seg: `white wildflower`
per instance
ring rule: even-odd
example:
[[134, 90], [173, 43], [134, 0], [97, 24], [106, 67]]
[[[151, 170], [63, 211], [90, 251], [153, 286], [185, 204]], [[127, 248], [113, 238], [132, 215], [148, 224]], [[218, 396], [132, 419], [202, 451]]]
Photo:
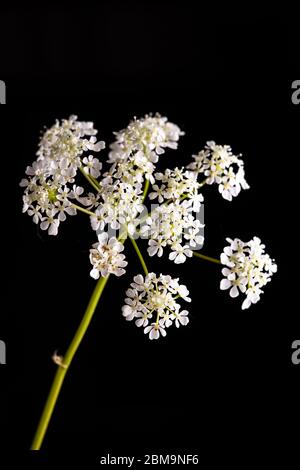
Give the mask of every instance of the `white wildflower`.
[[126, 160], [133, 154], [139, 153], [139, 158], [145, 157], [151, 163], [156, 163], [160, 154], [164, 153], [164, 149], [168, 147], [173, 149], [177, 148], [179, 137], [184, 134], [177, 125], [169, 122], [166, 117], [161, 117], [158, 113], [154, 116], [148, 115], [141, 119], [135, 119], [131, 121], [127, 128], [118, 132], [115, 132], [116, 140], [111, 146], [111, 151], [109, 155], [109, 162], [112, 163], [119, 161]]
[[189, 323], [188, 312], [187, 310], [183, 310], [183, 311], [176, 313], [178, 312], [174, 312], [171, 317], [175, 320], [175, 325], [178, 329], [180, 326], [181, 325], [186, 325]]
[[169, 259], [174, 261], [175, 264], [180, 264], [185, 262], [187, 257], [192, 257], [193, 254], [191, 249], [190, 249], [188, 245], [183, 246], [179, 243], [175, 243], [175, 244], [171, 246], [172, 251], [169, 255]]
[[240, 193], [241, 189], [250, 189], [245, 179], [244, 164], [241, 155], [235, 156], [232, 152], [231, 147], [227, 145], [223, 146], [217, 145], [212, 141], [206, 143], [205, 150], [200, 151], [197, 155], [193, 155], [194, 160], [196, 160], [186, 167], [198, 174], [203, 174], [206, 178], [204, 183], [211, 184], [215, 183], [219, 185], [219, 191], [224, 199], [230, 201]]
[[86, 174], [91, 174], [94, 178], [98, 178], [100, 175], [100, 171], [102, 168], [102, 163], [96, 158], [95, 158], [91, 155], [87, 157], [84, 157], [82, 161], [84, 166], [83, 169]]
[[52, 210], [47, 210], [46, 213], [46, 217], [42, 217], [40, 226], [42, 230], [48, 230], [48, 234], [51, 235], [57, 235], [60, 222], [60, 218], [54, 219], [55, 216], [58, 212], [58, 210]]
[[90, 251], [90, 261], [93, 266], [93, 268], [90, 273], [91, 277], [97, 279], [101, 276], [105, 277], [110, 273], [119, 276], [123, 275], [126, 272], [123, 268], [127, 266], [127, 261], [125, 261], [125, 255], [121, 253], [125, 247], [114, 237], [108, 238], [108, 234], [106, 232], [98, 235], [98, 243], [95, 243]]
[[93, 230], [102, 230], [107, 223], [113, 229], [121, 229], [124, 225], [129, 233], [133, 235], [139, 222], [139, 216], [143, 210], [143, 183], [146, 178], [153, 184], [155, 181], [153, 175], [158, 158], [166, 147], [176, 148], [179, 137], [182, 133], [177, 126], [168, 122], [166, 118], [156, 115], [155, 117], [147, 116], [142, 119], [136, 119], [130, 122], [126, 129], [115, 133], [116, 141], [112, 144], [108, 162], [112, 164], [109, 170], [103, 174], [99, 189], [100, 198], [96, 206], [95, 216], [90, 217]]
[[145, 334], [149, 334], [149, 338], [150, 340], [157, 339], [161, 336], [165, 337], [167, 333], [165, 329], [165, 324], [164, 326], [163, 320], [159, 320], [157, 323], [153, 323], [145, 328], [144, 331]]
[[263, 292], [262, 288], [270, 281], [272, 276], [277, 270], [277, 266], [275, 263], [265, 251], [265, 246], [258, 237], [254, 237], [251, 241], [245, 243], [238, 239], [233, 239], [227, 238], [229, 246], [225, 247], [221, 257], [221, 263], [226, 266], [222, 271], [224, 277], [221, 281], [220, 286], [221, 290], [230, 289], [230, 297], [238, 297], [240, 292], [246, 295], [246, 299], [243, 302], [242, 309], [248, 308], [252, 303], [256, 303], [260, 300], [260, 296]]
[[[177, 279], [173, 279], [169, 276], [160, 274], [158, 277], [155, 273], [149, 273], [145, 278], [140, 274], [134, 277], [134, 279], [126, 293], [125, 305], [122, 308], [122, 313], [128, 322], [134, 319], [138, 327], [144, 326], [144, 334], [149, 334], [149, 339], [157, 339], [161, 336], [166, 336], [166, 328], [169, 328], [175, 320], [176, 327], [188, 324], [187, 310], [180, 311], [180, 305], [177, 301], [178, 297], [188, 302], [192, 300], [188, 296], [189, 292], [185, 285], [180, 285]], [[149, 320], [155, 314], [155, 321], [149, 325]]]
[[[70, 199], [75, 198], [79, 200], [83, 193], [83, 189], [74, 185], [75, 177], [78, 170], [83, 164], [80, 156], [86, 151], [91, 150], [97, 152], [104, 148], [104, 142], [97, 142], [95, 135], [98, 131], [94, 129], [92, 122], [78, 122], [76, 116], [72, 116], [67, 120], [57, 121], [51, 128], [45, 131], [40, 140], [37, 155], [37, 159], [32, 165], [27, 167], [26, 172], [27, 178], [21, 181], [20, 186], [24, 187], [23, 206], [23, 211], [32, 216], [35, 223], [40, 223], [42, 230], [48, 229], [48, 234], [57, 235], [59, 223], [66, 219], [66, 214], [75, 216], [76, 210], [71, 205]], [[98, 160], [90, 156], [88, 159], [84, 158], [85, 163], [91, 175], [95, 177], [99, 176], [99, 172], [101, 165]], [[73, 184], [73, 191], [70, 191], [69, 184]]]
[[155, 178], [158, 184], [152, 187], [156, 190], [149, 194], [149, 198], [153, 200], [157, 198], [159, 202], [165, 202], [152, 210], [150, 220], [143, 228], [141, 235], [149, 238], [148, 254], [151, 256], [157, 255], [162, 256], [163, 250], [166, 246], [170, 247], [172, 251], [168, 257], [177, 264], [185, 262], [187, 257], [192, 257], [192, 249], [202, 247], [204, 238], [200, 230], [204, 227], [200, 222], [198, 217], [203, 199], [202, 193], [198, 193], [200, 185], [197, 181], [195, 172], [186, 171], [184, 168], [176, 168], [173, 170], [166, 169], [165, 173], [156, 173]]

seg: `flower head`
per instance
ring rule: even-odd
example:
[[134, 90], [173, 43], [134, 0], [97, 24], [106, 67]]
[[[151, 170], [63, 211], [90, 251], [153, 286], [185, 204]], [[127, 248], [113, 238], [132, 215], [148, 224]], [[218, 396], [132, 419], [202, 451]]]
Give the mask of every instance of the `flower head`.
[[121, 253], [125, 247], [114, 237], [108, 238], [108, 234], [105, 232], [98, 235], [98, 243], [95, 243], [90, 251], [90, 261], [93, 266], [93, 268], [90, 273], [91, 277], [97, 279], [101, 276], [105, 277], [109, 274], [115, 274], [116, 276], [120, 276], [124, 274], [126, 270], [122, 269], [128, 265], [127, 261], [125, 261], [125, 255]]
[[275, 263], [265, 251], [265, 246], [258, 237], [255, 237], [246, 244], [237, 238], [233, 240], [229, 238], [225, 239], [229, 242], [229, 246], [226, 246], [221, 256], [221, 263], [226, 266], [222, 271], [224, 277], [220, 284], [221, 290], [231, 289], [229, 292], [231, 297], [238, 297], [240, 292], [246, 295], [242, 305], [242, 309], [249, 308], [252, 303], [255, 304], [260, 300], [260, 296], [263, 292], [262, 288], [270, 281], [272, 276], [277, 270], [277, 266]]
[[143, 118], [131, 121], [127, 128], [115, 133], [116, 140], [111, 146], [111, 151], [109, 157], [109, 162], [113, 163], [126, 160], [132, 156], [138, 156], [142, 161], [145, 156], [144, 163], [148, 162], [153, 163], [157, 163], [159, 154], [163, 154], [166, 147], [176, 149], [179, 137], [184, 134], [177, 125], [169, 122], [166, 117], [161, 117], [158, 113], [155, 116], [147, 115]]
[[149, 194], [149, 199], [154, 200], [158, 198], [158, 202], [163, 204], [158, 205], [152, 212], [147, 224], [142, 227], [142, 235], [149, 237], [149, 243], [148, 254], [151, 256], [155, 255], [162, 256], [163, 250], [166, 246], [170, 246], [171, 252], [168, 257], [177, 264], [185, 262], [187, 257], [192, 257], [192, 248], [198, 247], [202, 247], [204, 239], [201, 230], [204, 226], [200, 222], [199, 217], [203, 196], [199, 192], [200, 185], [197, 181], [196, 174], [183, 168], [176, 168], [173, 170], [166, 169], [165, 173], [156, 173], [155, 177], [158, 184], [153, 186], [154, 191]]
[[188, 169], [195, 171], [197, 175], [200, 174], [204, 174], [206, 178], [205, 183], [210, 184], [215, 183], [219, 185], [219, 191], [224, 199], [230, 201], [240, 193], [241, 189], [250, 189], [245, 179], [244, 164], [241, 155], [237, 156], [234, 155], [230, 146], [226, 145], [225, 146], [217, 145], [215, 142], [211, 141], [206, 144], [205, 150], [200, 151], [197, 155], [192, 155], [195, 161], [188, 165]]
[[74, 197], [68, 185], [74, 183], [77, 171], [83, 164], [86, 172], [91, 172], [92, 176], [98, 175], [102, 164], [95, 158], [90, 156], [81, 160], [81, 155], [87, 151], [99, 152], [105, 145], [103, 141], [97, 142], [95, 135], [98, 131], [94, 129], [92, 122], [78, 122], [76, 116], [71, 116], [68, 120], [58, 121], [42, 135], [37, 153], [38, 158], [32, 165], [27, 167], [26, 172], [27, 178], [21, 181], [20, 186], [24, 187], [23, 206], [23, 211], [28, 213], [36, 224], [40, 223], [43, 230], [48, 229], [49, 235], [57, 235], [59, 224], [66, 219], [66, 214], [75, 216], [76, 212], [70, 200]]
[[109, 170], [103, 174], [103, 178], [100, 184], [100, 190], [101, 204], [97, 207], [95, 215], [91, 220], [92, 228], [96, 230], [101, 229], [108, 223], [112, 229], [119, 229], [123, 224], [127, 225], [129, 233], [132, 235], [138, 222], [137, 218], [143, 210], [143, 183], [146, 178], [154, 183], [153, 175], [158, 156], [163, 153], [166, 147], [176, 148], [179, 137], [182, 133], [176, 125], [168, 122], [167, 118], [156, 115], [155, 117], [149, 116], [131, 121], [126, 129], [115, 133], [116, 141], [112, 144], [108, 162], [112, 164]]
[[[135, 319], [136, 326], [144, 328], [144, 333], [149, 335], [150, 340], [157, 339], [161, 336], [166, 336], [166, 328], [169, 328], [173, 323], [177, 328], [181, 325], [187, 325], [189, 321], [187, 310], [180, 311], [180, 305], [176, 300], [181, 298], [190, 303], [189, 292], [185, 285], [180, 285], [177, 279], [173, 279], [169, 276], [160, 274], [158, 277], [155, 273], [149, 273], [145, 278], [140, 274], [134, 277], [134, 282], [131, 283], [131, 287], [126, 292], [127, 297], [125, 300], [125, 304], [122, 308], [122, 315], [129, 321]], [[150, 322], [153, 317], [153, 321]]]

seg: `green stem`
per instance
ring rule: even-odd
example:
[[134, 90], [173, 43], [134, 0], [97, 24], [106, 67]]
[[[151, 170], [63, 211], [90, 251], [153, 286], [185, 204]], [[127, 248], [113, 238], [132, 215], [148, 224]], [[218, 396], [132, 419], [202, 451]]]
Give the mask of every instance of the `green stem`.
[[42, 444], [49, 425], [49, 423], [55, 407], [64, 379], [72, 361], [82, 341], [91, 321], [97, 305], [107, 282], [110, 276], [100, 278], [97, 283], [90, 300], [83, 318], [69, 347], [60, 365], [59, 365], [48, 397], [30, 450], [39, 450]]
[[82, 212], [91, 216], [94, 216], [95, 218], [95, 213], [92, 212], [78, 205], [73, 203], [72, 206], [76, 209]]
[[138, 256], [143, 268], [145, 275], [148, 275], [149, 272], [148, 271], [146, 264], [142, 255], [136, 242], [133, 238], [129, 236], [129, 237], [134, 248]]
[[202, 187], [206, 184], [207, 180], [207, 178], [200, 183], [200, 187]]
[[149, 188], [150, 184], [149, 180], [146, 180], [146, 182], [144, 188], [142, 199], [142, 201], [143, 203], [147, 195]]
[[204, 255], [200, 253], [193, 251], [193, 255], [200, 258], [204, 259], [204, 260], [212, 262], [217, 264], [221, 264], [221, 261], [218, 259]]
[[90, 174], [88, 175], [91, 180], [96, 184], [94, 185], [97, 185], [99, 189], [101, 189], [100, 184], [97, 179]]
[[93, 187], [98, 193], [100, 189], [100, 186], [98, 182], [96, 182], [96, 180], [88, 175], [84, 170], [83, 167], [80, 167], [79, 169], [83, 175], [87, 180]]
[[[65, 377], [73, 359], [86, 333], [91, 321], [98, 303], [109, 278], [109, 274], [107, 277], [100, 277], [93, 292], [83, 318], [64, 357], [60, 359], [60, 364], [59, 364], [41, 417], [31, 446], [31, 450], [39, 450], [41, 447], [45, 436], [61, 390]], [[139, 249], [134, 239], [130, 238], [141, 261], [145, 274], [149, 274], [145, 262]], [[96, 215], [92, 212], [73, 203], [73, 207], [89, 215], [93, 216]], [[118, 239], [122, 242], [124, 242], [126, 238], [126, 233], [122, 232]], [[80, 169], [85, 177], [90, 181], [93, 186], [98, 191], [96, 184], [92, 184], [87, 174], [81, 169]], [[143, 194], [147, 194], [146, 187], [150, 185], [147, 180]]]

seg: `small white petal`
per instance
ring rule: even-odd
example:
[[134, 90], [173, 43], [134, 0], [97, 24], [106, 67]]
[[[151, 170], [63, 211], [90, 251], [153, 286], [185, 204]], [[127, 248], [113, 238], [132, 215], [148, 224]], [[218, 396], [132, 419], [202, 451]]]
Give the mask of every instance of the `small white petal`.
[[227, 289], [231, 286], [231, 282], [227, 279], [222, 279], [220, 284], [220, 288], [221, 290], [225, 290]]

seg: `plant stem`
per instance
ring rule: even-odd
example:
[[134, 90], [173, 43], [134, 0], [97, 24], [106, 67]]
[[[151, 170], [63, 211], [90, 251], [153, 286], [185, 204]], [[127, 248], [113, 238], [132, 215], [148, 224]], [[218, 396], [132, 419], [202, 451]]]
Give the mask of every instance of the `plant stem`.
[[146, 180], [146, 182], [144, 188], [142, 199], [142, 201], [143, 203], [147, 195], [149, 188], [150, 184], [149, 180]]
[[200, 183], [200, 187], [203, 187], [206, 183], [208, 178], [207, 178]]
[[78, 205], [73, 203], [72, 206], [76, 209], [82, 212], [91, 216], [95, 216], [95, 213], [92, 212]]
[[100, 189], [100, 186], [98, 182], [93, 178], [93, 179], [84, 171], [83, 167], [80, 167], [79, 169], [83, 175], [87, 180], [93, 187], [98, 193]]
[[133, 238], [129, 236], [129, 237], [134, 248], [138, 256], [143, 268], [145, 275], [148, 275], [149, 272], [148, 271], [146, 264], [142, 255], [136, 242]]
[[62, 361], [61, 365], [59, 365], [48, 397], [30, 450], [39, 450], [42, 444], [49, 425], [50, 420], [54, 410], [65, 376], [72, 361], [82, 341], [91, 321], [97, 305], [107, 282], [109, 278], [109, 274], [107, 277], [101, 277], [98, 281], [91, 297], [84, 316]]
[[[100, 277], [93, 292], [84, 315], [72, 341], [64, 357], [60, 359], [56, 373], [46, 402], [31, 446], [31, 450], [39, 450], [41, 447], [45, 436], [61, 390], [65, 377], [73, 359], [86, 333], [104, 289], [109, 278], [109, 274], [107, 277]], [[149, 273], [141, 253], [134, 239], [130, 238], [142, 264], [145, 274]], [[89, 215], [93, 216], [96, 215], [92, 212], [73, 203], [73, 207]], [[97, 184], [92, 182], [82, 168], [80, 170], [98, 192]], [[119, 237], [118, 240], [124, 243], [126, 236], [126, 232], [122, 232]], [[146, 181], [144, 192], [146, 196], [149, 186], [149, 181]]]
[[218, 259], [204, 255], [200, 253], [193, 251], [193, 255], [200, 258], [204, 259], [204, 260], [212, 262], [212, 263], [221, 264], [221, 261]]
[[90, 179], [94, 182], [96, 186], [98, 186], [99, 189], [101, 189], [100, 185], [97, 179], [90, 174], [88, 175]]

